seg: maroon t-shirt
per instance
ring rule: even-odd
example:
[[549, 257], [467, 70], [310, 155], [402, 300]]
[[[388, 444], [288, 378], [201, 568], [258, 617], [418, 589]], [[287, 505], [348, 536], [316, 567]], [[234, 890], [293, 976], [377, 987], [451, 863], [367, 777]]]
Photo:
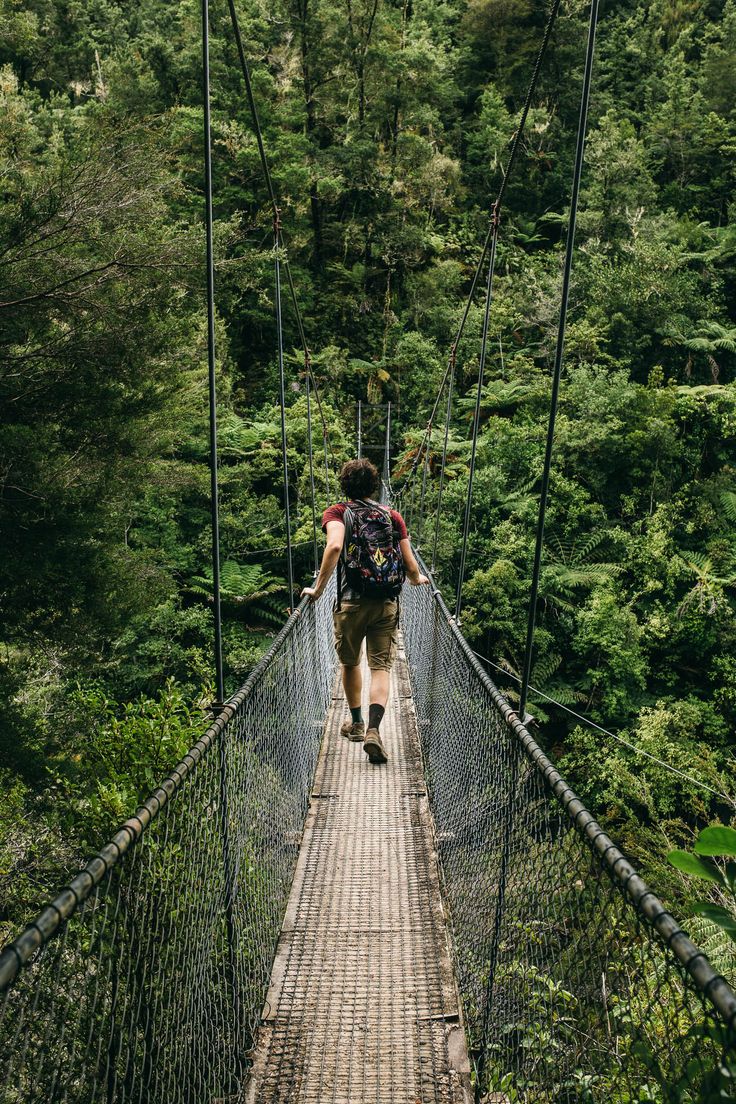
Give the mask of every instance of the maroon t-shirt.
[[[343, 521], [345, 511], [347, 507], [348, 503], [338, 503], [331, 506], [323, 513], [322, 522], [322, 528], [324, 532], [329, 521]], [[403, 518], [399, 512], [392, 509], [390, 512], [394, 527], [398, 535], [399, 541], [408, 538], [408, 531]]]
[[[329, 521], [343, 521], [344, 516], [348, 503], [338, 503], [331, 506], [324, 512], [322, 520], [322, 527], [325, 532]], [[408, 531], [403, 518], [397, 510], [390, 510], [393, 526], [399, 540], [407, 539]], [[360, 600], [361, 596], [358, 592], [353, 590], [344, 583], [341, 596], [346, 601]]]

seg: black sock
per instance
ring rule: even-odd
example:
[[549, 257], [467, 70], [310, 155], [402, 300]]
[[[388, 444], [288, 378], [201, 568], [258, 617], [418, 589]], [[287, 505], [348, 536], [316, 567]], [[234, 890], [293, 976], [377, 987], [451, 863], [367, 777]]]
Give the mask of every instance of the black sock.
[[350, 707], [351, 716], [353, 723], [359, 723], [363, 721], [362, 711], [362, 707], [360, 705], [355, 708]]
[[371, 703], [369, 707], [369, 718], [368, 727], [378, 729], [385, 712], [385, 707], [379, 704]]

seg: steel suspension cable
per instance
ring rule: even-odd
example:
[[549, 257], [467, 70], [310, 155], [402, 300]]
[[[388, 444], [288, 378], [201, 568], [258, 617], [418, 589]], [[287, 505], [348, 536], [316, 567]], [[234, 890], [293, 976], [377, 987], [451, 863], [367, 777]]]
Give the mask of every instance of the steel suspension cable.
[[[253, 89], [250, 70], [244, 48], [241, 31], [234, 0], [227, 0], [241, 70], [243, 74], [247, 97], [258, 147], [260, 161], [274, 220], [280, 220], [280, 213], [266, 153], [263, 135]], [[305, 369], [309, 374], [323, 429], [323, 433], [336, 467], [336, 461], [334, 451], [330, 442], [326, 419], [322, 405], [319, 389], [312, 370], [310, 353], [300, 307], [288, 257], [284, 255], [282, 261], [304, 357]]]
[[523, 135], [544, 59], [562, 0], [553, 0], [528, 86], [518, 125], [514, 133], [508, 160], [502, 172], [502, 178], [498, 193], [492, 207], [491, 217], [479, 260], [475, 270], [461, 320], [452, 345], [447, 367], [441, 381], [427, 427], [424, 439], [408, 475], [398, 494], [403, 495], [408, 483], [416, 477], [420, 457], [435, 417], [444, 388], [455, 371], [455, 362], [459, 344], [462, 338], [480, 275], [484, 268], [485, 260], [493, 241], [495, 224], [500, 217], [501, 207]]
[[211, 546], [213, 585], [214, 644], [217, 706], [222, 706], [224, 699], [224, 678], [223, 669], [220, 564], [217, 412], [214, 283], [213, 203], [211, 145], [210, 70], [209, 53], [209, 13], [208, 0], [202, 0], [202, 64], [204, 148], [205, 220], [206, 244], [207, 328], [209, 419], [210, 485], [211, 529], [212, 533]]
[[390, 477], [390, 453], [391, 431], [391, 402], [387, 403], [387, 414], [384, 451], [383, 469], [381, 478], [382, 488], [382, 499], [384, 499], [386, 504], [390, 505], [393, 496]]
[[460, 563], [456, 590], [455, 619], [459, 623], [469, 535], [472, 495], [474, 482], [480, 419], [480, 411], [484, 379], [491, 304], [493, 299], [493, 287], [499, 226], [498, 209], [494, 213], [494, 221], [489, 262], [484, 314], [473, 425], [470, 468], [466, 498]]
[[[546, 452], [536, 538], [534, 569], [530, 599], [524, 669], [520, 693], [518, 716], [523, 725], [525, 715], [530, 673], [543, 534], [558, 392], [564, 346], [564, 336], [576, 223], [577, 206], [582, 168], [598, 14], [599, 0], [591, 0], [590, 14], [571, 196], [556, 354]], [[499, 937], [505, 909], [512, 839], [520, 796], [517, 764], [509, 790], [509, 805], [504, 829], [498, 880], [484, 1012], [481, 1033], [484, 1044], [488, 1037], [490, 1022], [489, 1018], [499, 961]], [[479, 1064], [479, 1080], [482, 1080], [486, 1055], [484, 1045]]]
[[456, 359], [454, 352], [450, 359], [450, 373], [449, 377], [442, 456], [438, 494], [435, 509], [435, 521], [431, 565], [431, 570], [434, 574], [436, 567], [436, 559], [438, 544], [442, 500], [444, 487], [451, 415], [455, 374], [455, 363]]
[[550, 479], [553, 446], [566, 332], [567, 318], [580, 186], [584, 156], [591, 83], [599, 5], [599, 0], [591, 0], [590, 18], [579, 117], [563, 274], [560, 309], [543, 471], [536, 531], [534, 560], [529, 603], [527, 631], [519, 707], [519, 715], [523, 722], [531, 674], [536, 616], [545, 522]]
[[457, 348], [462, 337], [475, 294], [477, 283], [483, 267], [490, 239], [490, 233], [484, 244], [480, 259], [477, 265], [472, 278], [471, 287], [465, 302], [463, 314], [457, 331], [451, 347], [450, 357], [438, 389], [423, 438], [414, 459], [409, 473], [397, 492], [397, 496], [403, 496], [410, 484], [415, 478], [428, 435], [437, 413], [442, 395], [451, 373], [454, 369]]
[[501, 206], [513, 166], [515, 162], [543, 62], [560, 5], [560, 0], [553, 0], [529, 85], [518, 127], [514, 136], [508, 162], [493, 208], [490, 231], [491, 235], [489, 267], [473, 425], [470, 468], [466, 500], [460, 563], [456, 594], [455, 617], [459, 623], [462, 600], [462, 590], [465, 574], [475, 471], [480, 418], [480, 410], [485, 369], [490, 312], [493, 299], [493, 285]]
[[[592, 729], [610, 737], [637, 754], [655, 763], [666, 771], [687, 781], [696, 787], [704, 790], [733, 806], [735, 803], [734, 798], [715, 789], [694, 776], [683, 771], [640, 747], [619, 734], [607, 729], [549, 695], [537, 687], [529, 684], [529, 690], [550, 704], [560, 709], [578, 721]], [[491, 660], [481, 653], [473, 649], [477, 658], [514, 682], [521, 684], [521, 678], [508, 669]]]
[[548, 47], [554, 25], [559, 11], [561, 0], [553, 0], [548, 16], [542, 39], [528, 87], [518, 126], [512, 140], [512, 144], [506, 168], [503, 172], [502, 181], [494, 205], [496, 212], [499, 213], [506, 190], [510, 174], [515, 162], [538, 81], [542, 63]]
[[311, 387], [309, 374], [307, 372], [305, 381], [306, 387], [307, 413], [307, 427], [308, 459], [311, 495], [314, 572], [315, 578], [318, 572], [319, 564], [317, 536], [316, 499], [313, 449], [313, 432], [311, 410]]
[[[223, 711], [225, 699], [222, 648], [222, 625], [220, 591], [219, 504], [218, 471], [215, 320], [214, 291], [213, 199], [212, 176], [209, 34], [209, 0], [201, 0], [201, 15], [205, 199], [209, 413], [213, 591], [216, 682], [217, 699], [213, 706], [215, 717]], [[218, 751], [219, 798], [219, 833], [221, 841], [224, 890], [224, 906], [227, 947], [225, 968], [235, 1027], [235, 1038], [239, 1036], [241, 1015], [240, 994], [237, 982], [237, 942], [234, 912], [234, 871], [230, 832], [230, 816], [228, 766], [224, 739], [220, 739]], [[240, 1067], [239, 1049], [236, 1045], [232, 1060], [236, 1077]]]
[[328, 439], [326, 431], [323, 431], [323, 441], [325, 468], [326, 490], [326, 503], [329, 507], [331, 495], [331, 487], [330, 468], [328, 454]]
[[280, 222], [277, 214], [274, 219], [274, 264], [276, 320], [280, 399], [280, 415], [284, 492], [284, 504], [286, 539], [289, 598], [289, 610], [291, 611], [294, 598], [294, 582], [289, 493], [289, 473], [287, 448], [285, 379], [282, 318], [280, 258]]
[[427, 446], [425, 450], [422, 479], [419, 514], [419, 521], [418, 540], [421, 544], [423, 541], [425, 526], [425, 503], [430, 451], [431, 449], [431, 438], [432, 428], [430, 425], [428, 435]]

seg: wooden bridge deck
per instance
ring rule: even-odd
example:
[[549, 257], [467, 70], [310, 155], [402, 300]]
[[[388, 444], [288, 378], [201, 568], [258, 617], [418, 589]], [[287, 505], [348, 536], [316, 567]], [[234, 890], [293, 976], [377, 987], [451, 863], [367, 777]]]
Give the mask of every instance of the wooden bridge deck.
[[340, 737], [340, 724], [349, 715], [340, 686], [328, 714], [322, 748], [294, 880], [277, 951], [245, 1101], [250, 1104], [467, 1104], [471, 1098], [468, 1058], [453, 970], [448, 929], [440, 894], [437, 862], [405, 657], [401, 650], [392, 676], [391, 696], [381, 731], [390, 760], [384, 767], [371, 766], [360, 744]]

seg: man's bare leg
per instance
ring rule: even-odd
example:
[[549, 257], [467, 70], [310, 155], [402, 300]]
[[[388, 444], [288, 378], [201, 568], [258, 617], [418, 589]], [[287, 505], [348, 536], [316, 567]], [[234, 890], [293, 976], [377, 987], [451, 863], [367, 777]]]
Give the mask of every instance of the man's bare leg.
[[380, 738], [379, 728], [388, 698], [390, 678], [390, 672], [386, 670], [371, 670], [371, 679], [369, 717], [364, 746], [365, 750], [371, 763], [380, 764], [387, 762], [387, 756]]
[[361, 706], [362, 696], [362, 675], [360, 665], [348, 666], [342, 665], [342, 680], [347, 702], [349, 708], [354, 709]]
[[363, 742], [365, 731], [365, 725], [363, 720], [361, 707], [362, 701], [362, 677], [360, 665], [348, 666], [343, 665], [341, 669], [342, 679], [346, 700], [351, 713], [351, 719], [344, 722], [341, 727], [341, 733], [346, 739], [356, 742]]
[[385, 708], [388, 699], [390, 679], [390, 672], [386, 670], [373, 670], [371, 674], [370, 704], [376, 704]]

